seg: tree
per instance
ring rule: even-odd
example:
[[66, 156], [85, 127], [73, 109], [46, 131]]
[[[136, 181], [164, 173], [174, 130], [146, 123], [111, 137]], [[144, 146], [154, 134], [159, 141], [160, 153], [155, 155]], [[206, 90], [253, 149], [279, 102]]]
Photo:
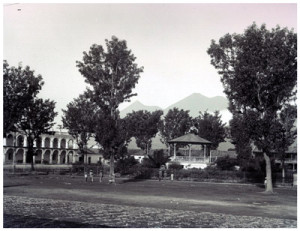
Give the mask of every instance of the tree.
[[285, 164], [286, 152], [288, 149], [294, 142], [297, 136], [297, 129], [295, 126], [295, 124], [297, 116], [297, 107], [294, 105], [287, 105], [287, 107], [282, 110], [279, 116], [278, 125], [278, 130], [276, 138], [275, 147], [275, 149], [280, 156], [282, 168], [282, 174], [283, 180], [285, 177]]
[[97, 110], [98, 110], [96, 104], [91, 101], [85, 94], [82, 94], [72, 102], [69, 103], [66, 110], [62, 110], [64, 114], [62, 118], [63, 126], [64, 128], [68, 129], [70, 135], [75, 139], [80, 151], [83, 155], [83, 156], [87, 158], [87, 150], [88, 141], [94, 136], [95, 128], [95, 123]]
[[20, 122], [21, 119], [25, 112], [25, 108], [27, 108], [32, 102], [41, 89], [44, 83], [41, 75], [35, 75], [33, 69], [32, 71], [28, 65], [24, 69], [20, 64], [17, 68], [15, 67], [10, 67], [5, 59], [3, 62], [3, 120], [3, 134], [5, 138], [8, 132], [12, 132], [16, 131], [16, 124]]
[[96, 122], [96, 129], [95, 127], [96, 135], [95, 140], [101, 145], [104, 150], [104, 158], [110, 159], [110, 166], [111, 182], [114, 182], [114, 164], [113, 164], [115, 160], [122, 159], [127, 156], [128, 152], [127, 147], [130, 141], [131, 137], [131, 133], [129, 129], [128, 122], [126, 118], [122, 119], [118, 116], [116, 121], [112, 119], [109, 115], [102, 114], [98, 115]]
[[24, 114], [23, 114], [20, 122], [16, 126], [19, 131], [23, 131], [27, 137], [28, 145], [28, 150], [27, 154], [29, 159], [31, 163], [31, 170], [34, 170], [33, 156], [36, 155], [35, 150], [33, 146], [34, 142], [40, 139], [41, 134], [53, 133], [49, 131], [55, 123], [53, 122], [57, 112], [54, 111], [55, 107], [55, 102], [48, 99], [45, 100], [36, 98], [33, 99], [31, 104], [28, 104], [28, 107], [24, 109]]
[[137, 111], [135, 111], [127, 115], [126, 117], [129, 122], [130, 126], [129, 130], [132, 131], [132, 135], [136, 140], [137, 146], [143, 150], [147, 150], [146, 151], [147, 156], [149, 153], [149, 149], [151, 148], [152, 140], [158, 132], [159, 127], [160, 127], [162, 122], [161, 119], [161, 115], [164, 113], [160, 110], [158, 110], [151, 113], [152, 112], [141, 110]]
[[153, 156], [149, 155], [148, 154], [148, 158], [144, 158], [142, 162], [143, 165], [147, 167], [154, 168], [159, 168], [163, 165], [164, 165], [169, 161], [169, 157], [164, 154], [164, 150], [162, 149], [154, 151]]
[[219, 143], [224, 142], [226, 137], [225, 124], [222, 123], [221, 116], [217, 110], [213, 115], [205, 111], [204, 113], [200, 112], [200, 115], [196, 118], [194, 120], [194, 124], [197, 129], [197, 135], [208, 140], [212, 142], [211, 148], [216, 150], [219, 144]]
[[240, 167], [244, 170], [249, 166], [249, 162], [251, 158], [252, 150], [253, 152], [251, 145], [251, 138], [246, 128], [247, 126], [247, 122], [242, 115], [238, 114], [235, 114], [231, 120], [229, 121], [230, 127], [230, 131], [231, 143], [235, 145], [236, 150], [237, 154], [237, 159]]
[[189, 111], [181, 110], [183, 109], [179, 110], [178, 108], [172, 108], [174, 109], [170, 109], [164, 118], [163, 122], [160, 128], [160, 133], [162, 137], [161, 141], [168, 146], [168, 141], [178, 137], [184, 135], [189, 131], [192, 126], [192, 119], [189, 114]]
[[273, 191], [270, 159], [269, 154], [274, 147], [275, 137], [275, 125], [281, 111], [287, 105], [295, 98], [296, 93], [297, 71], [297, 35], [292, 31], [278, 26], [270, 31], [263, 24], [259, 29], [254, 22], [243, 34], [227, 34], [219, 39], [218, 45], [213, 39], [207, 52], [211, 58], [211, 63], [218, 71], [221, 76], [221, 80], [230, 103], [229, 110], [234, 114], [240, 114], [248, 118], [249, 133], [254, 143], [263, 153], [266, 164], [266, 173], [267, 183], [266, 192], [272, 193]]
[[[102, 138], [100, 133], [96, 136], [96, 140], [100, 143], [105, 140], [105, 152], [109, 153], [110, 159], [110, 178], [111, 182], [115, 182], [114, 173], [114, 154], [115, 146], [118, 142], [114, 141], [118, 138], [117, 131], [119, 116], [117, 111], [119, 104], [125, 101], [129, 101], [132, 96], [137, 95], [132, 93], [132, 89], [134, 88], [140, 77], [140, 73], [143, 72], [143, 68], [139, 68], [135, 62], [136, 58], [127, 47], [127, 44], [125, 40], [120, 40], [113, 35], [111, 40], [105, 40], [106, 46], [106, 52], [101, 45], [92, 45], [89, 52], [83, 52], [83, 61], [77, 61], [77, 67], [79, 68], [79, 72], [84, 76], [85, 80], [91, 87], [87, 89], [87, 93], [91, 99], [102, 111], [105, 115], [107, 122], [110, 127], [110, 139]], [[103, 133], [103, 136], [108, 135]]]

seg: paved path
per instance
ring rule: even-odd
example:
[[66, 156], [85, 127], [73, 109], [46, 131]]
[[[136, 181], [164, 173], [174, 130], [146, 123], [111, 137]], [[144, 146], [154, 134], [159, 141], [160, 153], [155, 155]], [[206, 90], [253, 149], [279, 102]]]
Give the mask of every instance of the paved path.
[[[5, 220], [14, 216], [19, 217], [27, 216], [28, 218], [41, 219], [47, 218], [58, 223], [51, 223], [48, 227], [62, 227], [58, 224], [65, 222], [75, 222], [82, 225], [80, 227], [86, 227], [145, 228], [288, 228], [297, 227], [297, 221], [288, 219], [265, 218], [253, 216], [238, 216], [205, 212], [201, 212], [177, 210], [130, 206], [113, 204], [91, 203], [76, 201], [36, 198], [31, 198], [19, 196], [13, 196], [3, 195], [4, 221], [4, 227], [15, 227], [12, 220], [9, 225]], [[47, 227], [45, 224], [40, 224], [34, 227]]]

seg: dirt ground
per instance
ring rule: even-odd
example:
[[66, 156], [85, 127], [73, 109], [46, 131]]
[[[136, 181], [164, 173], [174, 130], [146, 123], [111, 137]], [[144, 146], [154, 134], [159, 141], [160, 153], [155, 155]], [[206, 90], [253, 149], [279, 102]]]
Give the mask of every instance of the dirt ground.
[[289, 219], [297, 220], [297, 192], [296, 188], [274, 188], [274, 194], [267, 194], [263, 193], [264, 189], [254, 185], [232, 184], [209, 183], [174, 181], [158, 181], [152, 180], [134, 181], [118, 178], [116, 184], [108, 184], [106, 177], [102, 183], [98, 182], [99, 178], [95, 178], [93, 182], [85, 182], [83, 177], [77, 177], [54, 175], [41, 176], [43, 175], [11, 176], [5, 175], [4, 180], [3, 195], [28, 197], [33, 198], [42, 198], [84, 202], [93, 203], [100, 203], [122, 205], [180, 210], [229, 214], [241, 216], [256, 216], [272, 218]]

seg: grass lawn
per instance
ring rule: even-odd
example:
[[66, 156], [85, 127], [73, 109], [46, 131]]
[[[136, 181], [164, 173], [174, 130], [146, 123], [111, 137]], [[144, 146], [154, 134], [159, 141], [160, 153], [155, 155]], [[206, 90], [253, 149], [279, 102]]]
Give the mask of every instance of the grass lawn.
[[116, 184], [108, 184], [106, 177], [103, 182], [99, 183], [96, 177], [93, 182], [85, 182], [83, 177], [77, 177], [54, 175], [46, 175], [10, 176], [6, 175], [4, 178], [4, 187], [3, 191], [4, 195], [12, 195], [36, 198], [42, 198], [68, 200], [98, 203], [102, 203], [122, 205], [127, 205], [139, 207], [147, 207], [204, 212], [221, 213], [236, 215], [257, 216], [274, 218], [297, 219], [297, 190], [294, 188], [274, 188], [275, 193], [271, 195], [263, 193], [264, 189], [253, 185], [231, 184], [209, 183], [174, 181], [158, 181], [152, 180], [134, 181], [118, 178]]

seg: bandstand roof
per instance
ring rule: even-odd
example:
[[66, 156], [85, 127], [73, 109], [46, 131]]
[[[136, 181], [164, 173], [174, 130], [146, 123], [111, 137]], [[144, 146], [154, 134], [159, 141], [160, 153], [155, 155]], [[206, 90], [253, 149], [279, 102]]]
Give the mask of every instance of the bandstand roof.
[[190, 133], [185, 135], [184, 135], [169, 141], [168, 142], [168, 143], [172, 143], [189, 144], [204, 144], [208, 145], [213, 143], [192, 133]]

